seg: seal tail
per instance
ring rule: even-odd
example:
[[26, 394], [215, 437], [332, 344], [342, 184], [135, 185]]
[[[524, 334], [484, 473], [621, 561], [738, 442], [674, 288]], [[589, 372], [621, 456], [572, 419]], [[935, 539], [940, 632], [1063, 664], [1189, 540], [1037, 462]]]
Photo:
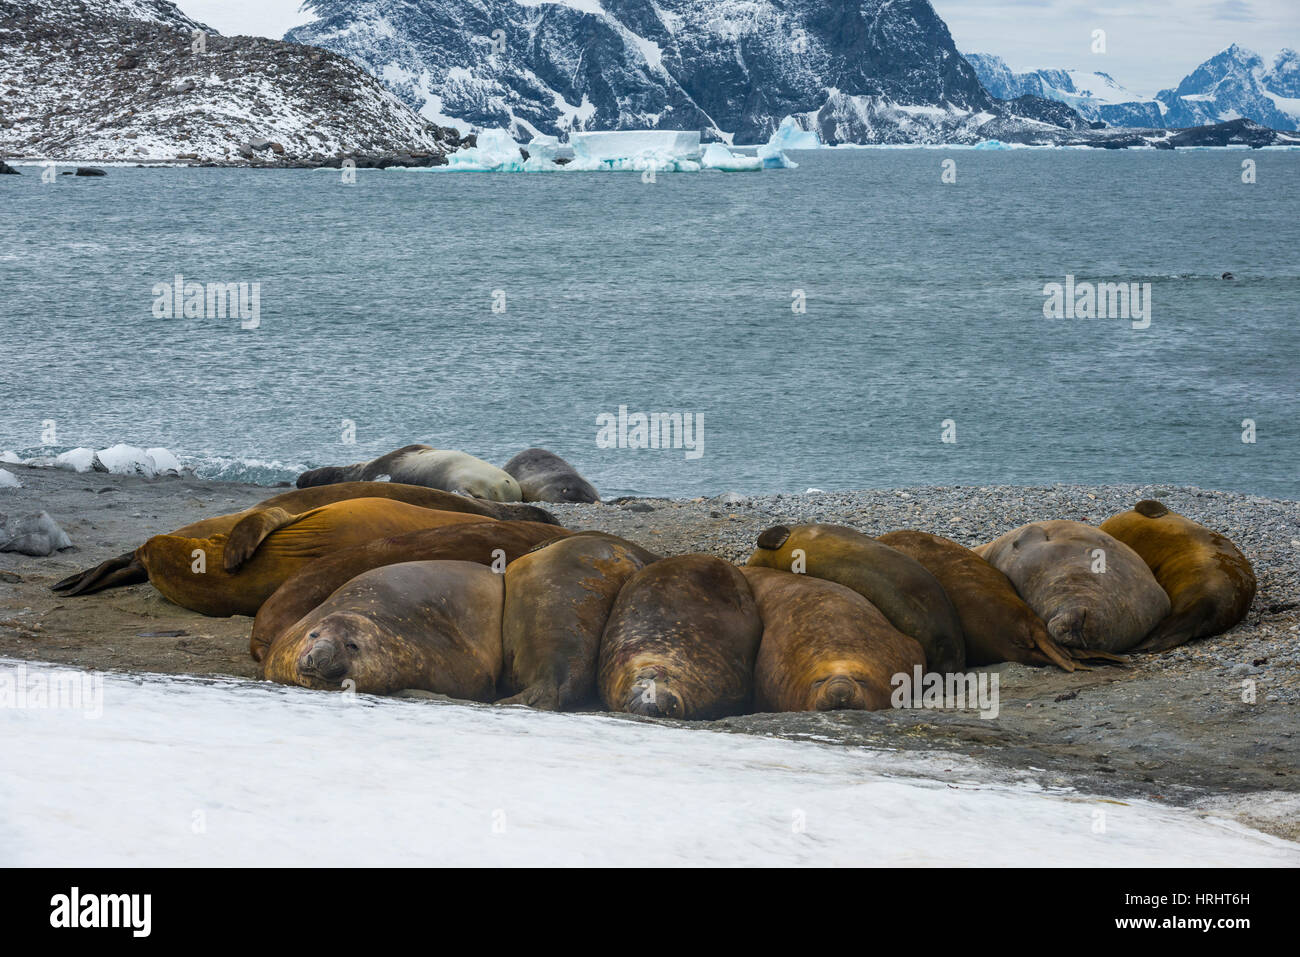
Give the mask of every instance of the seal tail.
[[51, 591], [67, 596], [84, 595], [135, 584], [140, 584], [148, 581], [148, 573], [133, 551], [106, 561], [95, 567], [68, 577], [51, 586]]

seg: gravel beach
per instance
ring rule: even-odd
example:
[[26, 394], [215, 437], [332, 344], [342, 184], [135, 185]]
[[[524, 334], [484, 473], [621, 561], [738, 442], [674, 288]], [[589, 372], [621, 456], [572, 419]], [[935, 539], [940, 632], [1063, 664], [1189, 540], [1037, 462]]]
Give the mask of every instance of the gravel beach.
[[[1229, 633], [1157, 655], [1133, 657], [1131, 665], [1074, 672], [1009, 664], [993, 667], [1000, 680], [1000, 713], [990, 720], [973, 710], [911, 710], [746, 716], [692, 726], [724, 731], [898, 751], [933, 752], [933, 774], [942, 779], [948, 754], [966, 782], [973, 757], [991, 780], [1029, 781], [1123, 799], [1138, 797], [1198, 808], [1295, 841], [1300, 835], [1300, 503], [1186, 486], [939, 487], [684, 500], [639, 499], [580, 506], [548, 506], [570, 528], [612, 531], [664, 555], [700, 551], [743, 563], [759, 531], [773, 524], [817, 521], [846, 524], [873, 535], [905, 527], [930, 531], [973, 547], [1029, 521], [1060, 517], [1096, 524], [1148, 497], [1229, 536], [1254, 564], [1260, 587], [1247, 619]], [[89, 669], [258, 678], [247, 649], [250, 618], [208, 619], [169, 603], [147, 584], [79, 598], [60, 598], [48, 590], [51, 583], [198, 518], [246, 508], [282, 489], [174, 477], [154, 479], [6, 465], [24, 487], [0, 490], [0, 512], [17, 516], [46, 510], [70, 536], [75, 547], [44, 559], [0, 552], [0, 658], [36, 660]]]

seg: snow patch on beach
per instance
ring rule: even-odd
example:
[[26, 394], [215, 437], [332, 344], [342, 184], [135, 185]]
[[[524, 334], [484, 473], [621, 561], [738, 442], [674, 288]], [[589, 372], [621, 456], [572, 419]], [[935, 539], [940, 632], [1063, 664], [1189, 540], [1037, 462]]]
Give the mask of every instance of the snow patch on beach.
[[[105, 675], [99, 719], [78, 710], [0, 709], [0, 864], [11, 866], [296, 865], [988, 865], [1219, 866], [1300, 864], [1300, 846], [1190, 811], [988, 781], [991, 772], [959, 757], [914, 755], [655, 725], [603, 716], [554, 714], [439, 702], [355, 697], [242, 681]], [[944, 782], [918, 775], [947, 769], [959, 772]], [[51, 667], [27, 664], [28, 674], [47, 675]], [[0, 661], [0, 677], [22, 666]]]

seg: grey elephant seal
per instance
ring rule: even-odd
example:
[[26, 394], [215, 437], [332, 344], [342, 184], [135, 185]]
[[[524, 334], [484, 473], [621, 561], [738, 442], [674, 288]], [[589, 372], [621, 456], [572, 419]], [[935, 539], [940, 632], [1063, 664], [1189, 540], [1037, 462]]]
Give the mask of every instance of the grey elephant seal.
[[518, 482], [502, 469], [461, 451], [435, 449], [426, 445], [410, 445], [370, 461], [346, 466], [330, 466], [307, 471], [299, 475], [296, 486], [302, 488], [346, 482], [383, 480], [411, 485], [428, 487], [495, 502], [521, 502], [523, 498]]
[[366, 571], [335, 591], [327, 600], [274, 640], [263, 663], [263, 675], [269, 680], [323, 690], [351, 689], [363, 693], [386, 694], [408, 689], [424, 690], [467, 700], [491, 702], [501, 666], [501, 619], [504, 593], [502, 576], [480, 563], [457, 561], [422, 561], [389, 565]]
[[1134, 649], [1170, 611], [1170, 600], [1144, 561], [1132, 548], [1102, 530], [1077, 521], [1053, 520], [1027, 524], [973, 550], [1009, 578], [1023, 600], [1045, 621], [1050, 636], [1063, 647], [1116, 654]]
[[754, 666], [763, 626], [749, 585], [738, 568], [715, 556], [691, 554], [666, 558], [642, 569], [626, 581], [614, 604], [601, 641], [597, 680], [599, 693], [608, 710], [651, 716], [681, 719], [710, 719], [745, 713], [751, 704]]
[[517, 454], [504, 466], [504, 470], [518, 482], [525, 502], [577, 503], [594, 503], [600, 501], [598, 491], [566, 461], [548, 450], [537, 448], [530, 448]]
[[1171, 600], [1171, 613], [1133, 650], [1143, 652], [1162, 651], [1199, 638], [1220, 634], [1236, 625], [1247, 613], [1256, 592], [1257, 582], [1252, 565], [1228, 538], [1172, 511], [1159, 502], [1144, 499], [1131, 510], [1112, 517], [1101, 525], [1101, 529], [1133, 548], [1146, 563]]

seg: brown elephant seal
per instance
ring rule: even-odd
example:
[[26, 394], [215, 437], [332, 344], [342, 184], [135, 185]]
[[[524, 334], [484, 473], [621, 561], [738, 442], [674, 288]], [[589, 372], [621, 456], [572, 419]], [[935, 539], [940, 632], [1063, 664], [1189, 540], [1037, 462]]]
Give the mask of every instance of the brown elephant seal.
[[531, 448], [517, 454], [504, 466], [504, 470], [518, 482], [525, 502], [575, 503], [595, 503], [600, 501], [597, 490], [566, 461], [548, 450], [537, 448]]
[[373, 460], [346, 466], [331, 466], [306, 471], [299, 475], [297, 482], [299, 488], [353, 481], [369, 481], [382, 480], [433, 488], [496, 502], [521, 502], [522, 494], [518, 482], [506, 472], [465, 452], [435, 449], [426, 445], [409, 445]]
[[505, 698], [501, 704], [522, 704], [545, 710], [564, 710], [582, 705], [595, 697], [595, 673], [602, 636], [616, 599], [626, 580], [646, 565], [637, 548], [610, 536], [577, 535], [540, 547], [510, 564], [505, 571], [505, 601], [502, 632], [503, 666], [499, 691]]
[[1258, 586], [1252, 565], [1229, 539], [1151, 500], [1143, 500], [1130, 511], [1111, 517], [1099, 527], [1132, 549], [1143, 559], [1171, 601], [1171, 613], [1133, 650], [1143, 652], [1162, 651], [1199, 638], [1213, 636], [1232, 628], [1246, 615]]
[[[509, 505], [472, 499], [440, 490], [396, 483], [368, 482], [348, 482], [335, 485], [298, 489], [275, 496], [240, 512], [211, 517], [173, 531], [171, 535], [192, 538], [206, 538], [219, 534], [228, 534], [223, 561], [228, 571], [234, 571], [252, 554], [268, 534], [309, 510], [342, 501], [359, 498], [387, 498], [426, 508], [475, 514], [505, 520], [522, 520], [559, 525], [554, 516], [545, 510], [532, 505]], [[147, 582], [148, 575], [137, 554], [138, 549], [57, 582], [51, 589], [65, 595], [91, 594], [108, 589]]]
[[347, 687], [362, 693], [386, 694], [407, 689], [424, 690], [467, 700], [491, 702], [501, 665], [501, 619], [504, 578], [480, 563], [451, 561], [425, 561], [390, 565], [364, 572], [335, 591], [329, 598], [274, 641], [262, 666], [265, 679], [329, 691]]
[[923, 531], [903, 530], [880, 535], [877, 540], [910, 556], [923, 565], [940, 582], [957, 612], [965, 638], [967, 664], [978, 666], [1010, 661], [1039, 666], [1054, 664], [1067, 671], [1074, 671], [1077, 666], [1070, 652], [1050, 637], [1043, 621], [1020, 597], [1009, 579], [973, 551], [953, 541]]
[[572, 534], [567, 530], [556, 526], [527, 522], [477, 522], [424, 529], [369, 541], [340, 550], [316, 559], [284, 581], [257, 611], [250, 638], [250, 654], [260, 662], [275, 638], [327, 599], [335, 590], [363, 572], [388, 565], [414, 561], [443, 560], [470, 561], [490, 566], [503, 574], [506, 566], [539, 545]]
[[390, 499], [364, 498], [339, 502], [306, 512], [269, 534], [253, 556], [234, 572], [226, 571], [221, 559], [227, 536], [218, 534], [203, 538], [163, 535], [151, 538], [137, 551], [152, 584], [170, 601], [202, 614], [217, 617], [255, 615], [263, 602], [288, 578], [314, 560], [342, 549], [381, 537], [463, 523], [495, 523], [487, 516], [422, 508]]
[[837, 525], [814, 524], [770, 527], [760, 535], [748, 565], [804, 573], [850, 587], [881, 611], [895, 628], [920, 642], [932, 670], [942, 673], [961, 672], [966, 662], [965, 644], [958, 615], [939, 581], [913, 558], [854, 529]]
[[753, 666], [763, 628], [748, 582], [738, 568], [715, 556], [691, 554], [666, 558], [635, 573], [625, 583], [614, 604], [601, 641], [597, 679], [599, 693], [608, 710], [649, 716], [682, 719], [709, 719], [744, 713], [752, 701]]
[[824, 579], [751, 565], [741, 570], [749, 582], [763, 622], [763, 632], [754, 670], [755, 710], [761, 712], [853, 710], [881, 710], [891, 707], [892, 679], [897, 674], [912, 675], [914, 667], [926, 668], [925, 653], [917, 641], [897, 630], [880, 611], [853, 589]]
[[1024, 525], [974, 550], [1009, 578], [1020, 596], [1042, 618], [1052, 639], [1067, 648], [1120, 654], [1134, 648], [1169, 611], [1169, 599], [1141, 558], [1131, 548], [1099, 529], [1077, 521], [1049, 520]]

